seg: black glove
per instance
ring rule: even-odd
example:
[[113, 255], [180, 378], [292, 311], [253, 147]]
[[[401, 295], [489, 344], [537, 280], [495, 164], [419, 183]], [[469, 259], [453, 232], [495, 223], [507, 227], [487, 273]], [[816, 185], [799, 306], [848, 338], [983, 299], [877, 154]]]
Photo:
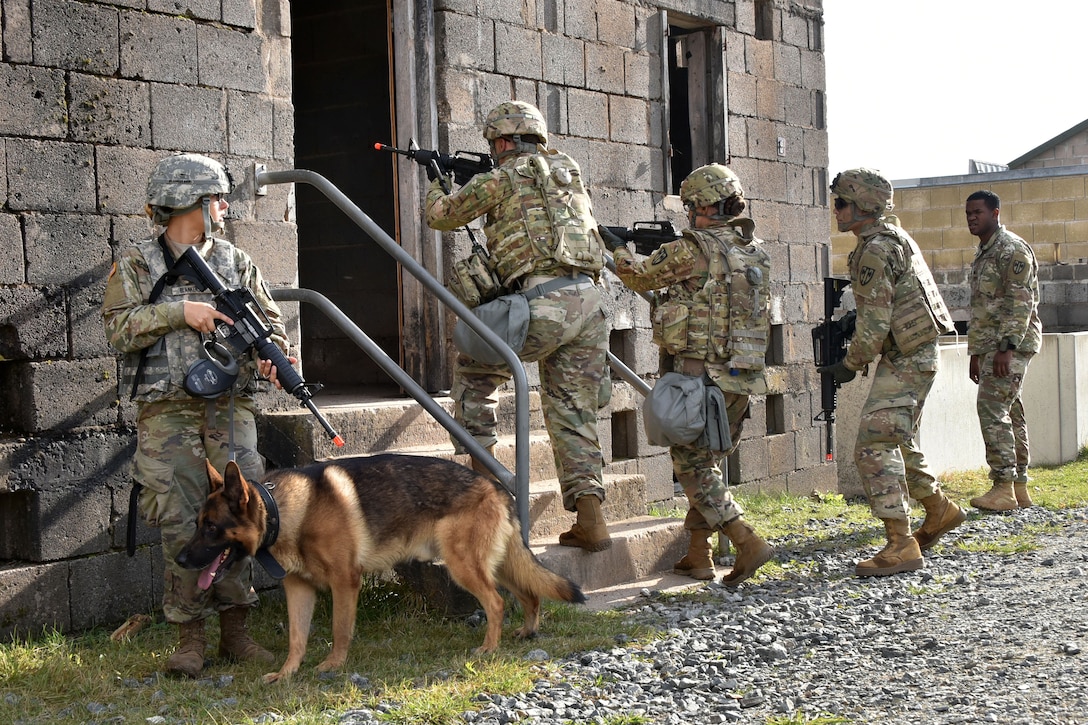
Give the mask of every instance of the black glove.
[[847, 368], [844, 362], [840, 361], [832, 365], [819, 367], [816, 369], [822, 374], [828, 374], [833, 376], [836, 384], [841, 385], [851, 381], [856, 377], [856, 371]]
[[603, 242], [609, 251], [613, 252], [621, 247], [626, 247], [626, 242], [620, 237], [615, 234], [604, 225], [599, 225], [598, 230]]

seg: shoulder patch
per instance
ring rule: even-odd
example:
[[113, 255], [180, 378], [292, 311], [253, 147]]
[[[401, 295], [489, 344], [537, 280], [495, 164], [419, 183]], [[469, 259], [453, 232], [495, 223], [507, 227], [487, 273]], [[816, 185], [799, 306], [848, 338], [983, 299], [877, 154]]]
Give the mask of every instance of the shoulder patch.
[[668, 254], [664, 244], [654, 253], [651, 259], [651, 264], [656, 265], [662, 264], [666, 261]]
[[1008, 280], [1013, 281], [1022, 282], [1027, 278], [1032, 268], [1032, 261], [1027, 251], [1021, 248], [1017, 248], [1012, 257], [1009, 263], [1008, 270]]
[[883, 261], [877, 255], [867, 252], [861, 258], [858, 268], [858, 276], [855, 287], [855, 294], [862, 297], [867, 297], [872, 289], [883, 279], [885, 267]]

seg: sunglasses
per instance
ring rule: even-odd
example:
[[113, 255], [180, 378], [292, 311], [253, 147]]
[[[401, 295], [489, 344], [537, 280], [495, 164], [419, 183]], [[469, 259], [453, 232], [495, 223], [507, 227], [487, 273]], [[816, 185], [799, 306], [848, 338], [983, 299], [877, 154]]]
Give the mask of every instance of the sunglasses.
[[845, 208], [849, 205], [849, 202], [840, 197], [836, 197], [834, 200], [834, 210], [841, 210]]

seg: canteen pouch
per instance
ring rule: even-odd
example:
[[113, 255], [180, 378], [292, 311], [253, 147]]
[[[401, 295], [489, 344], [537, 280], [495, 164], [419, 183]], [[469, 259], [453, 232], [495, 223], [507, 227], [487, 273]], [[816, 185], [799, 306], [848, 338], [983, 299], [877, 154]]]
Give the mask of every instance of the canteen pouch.
[[659, 379], [643, 403], [643, 413], [648, 443], [660, 446], [670, 446], [678, 444], [691, 444], [703, 434], [706, 428], [706, 387], [702, 378], [669, 371]]

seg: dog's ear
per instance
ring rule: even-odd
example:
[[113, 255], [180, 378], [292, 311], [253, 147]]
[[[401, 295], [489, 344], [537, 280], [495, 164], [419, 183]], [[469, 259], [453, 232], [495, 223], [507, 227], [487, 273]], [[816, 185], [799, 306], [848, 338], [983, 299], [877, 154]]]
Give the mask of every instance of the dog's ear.
[[209, 493], [213, 494], [224, 486], [224, 481], [222, 476], [219, 472], [213, 465], [210, 460], [206, 459], [206, 465], [209, 482]]
[[238, 465], [234, 460], [229, 460], [226, 466], [223, 479], [225, 487], [224, 495], [233, 511], [238, 512], [243, 511], [249, 502], [249, 491]]

